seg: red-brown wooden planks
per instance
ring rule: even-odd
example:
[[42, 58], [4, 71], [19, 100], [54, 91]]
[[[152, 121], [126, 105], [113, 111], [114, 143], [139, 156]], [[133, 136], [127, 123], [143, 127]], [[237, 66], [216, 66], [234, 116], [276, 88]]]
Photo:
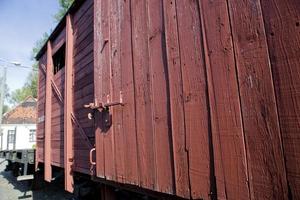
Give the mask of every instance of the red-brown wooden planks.
[[[79, 10], [78, 9], [74, 15], [74, 26], [77, 26], [79, 22], [81, 22], [82, 21], [84, 17], [83, 16], [87, 14], [89, 15], [93, 13], [94, 12], [93, 8], [93, 4], [97, 1], [86, 0], [81, 6]], [[89, 11], [92, 10], [92, 12]]]
[[66, 52], [65, 75], [65, 82], [64, 86], [65, 90], [64, 99], [64, 168], [65, 186], [65, 190], [69, 192], [73, 192], [74, 188], [74, 184], [72, 167], [74, 158], [73, 139], [74, 135], [72, 122], [71, 117], [73, 110], [73, 53], [73, 24], [70, 13], [66, 18]]
[[136, 117], [138, 121], [136, 125], [137, 131], [138, 162], [140, 173], [140, 185], [147, 188], [152, 189], [154, 188], [155, 169], [154, 160], [153, 137], [152, 107], [150, 74], [149, 73], [149, 55], [147, 31], [148, 18], [147, 15], [147, 6], [146, 1], [133, 0], [131, 1], [132, 27], [132, 42], [134, 74], [135, 88], [136, 110]]
[[64, 27], [57, 36], [51, 43], [52, 49], [52, 54], [53, 56], [65, 42], [66, 31], [65, 27]]
[[53, 71], [52, 73], [53, 66], [52, 57], [52, 49], [50, 41], [48, 41], [47, 46], [47, 56], [46, 77], [46, 91], [45, 112], [45, 120], [45, 124], [44, 153], [44, 160], [45, 166], [44, 173], [44, 177], [46, 181], [51, 182], [52, 177], [51, 160], [51, 115], [52, 109], [51, 110], [52, 103], [51, 101], [52, 97], [52, 90], [51, 83]]
[[183, 96], [185, 120], [185, 147], [188, 154], [189, 164], [186, 170], [189, 172], [191, 197], [195, 199], [200, 198], [208, 199], [210, 192], [210, 160], [208, 132], [209, 132], [209, 112], [207, 99], [207, 87], [203, 54], [203, 48], [201, 44], [201, 31], [198, 1], [191, 1], [185, 2], [180, 0], [176, 2], [179, 48], [183, 90]]
[[155, 189], [163, 192], [173, 194], [174, 190], [173, 185], [174, 180], [173, 177], [173, 162], [171, 152], [171, 135], [169, 115], [170, 110], [169, 109], [168, 78], [166, 58], [166, 50], [164, 44], [165, 40], [164, 36], [163, 17], [163, 8], [162, 1], [158, 0], [152, 0], [147, 2], [148, 12], [148, 36], [149, 58], [149, 66], [150, 70], [149, 74], [151, 82], [152, 105], [153, 137], [154, 160], [155, 170]]
[[299, 133], [300, 127], [300, 76], [300, 53], [299, 49], [300, 43], [300, 1], [296, 0], [286, 0], [288, 1], [274, 0], [269, 1], [261, 0], [263, 13], [269, 50], [271, 64], [272, 68], [275, 91], [277, 99], [277, 104], [283, 142], [284, 151], [287, 171], [287, 178], [291, 193], [292, 199], [300, 199], [300, 131]]
[[[221, 151], [215, 159], [216, 173], [216, 180], [224, 180], [224, 183], [217, 181], [218, 197], [220, 198], [225, 195], [229, 199], [249, 199], [248, 177], [246, 156], [242, 123], [238, 89], [233, 48], [228, 10], [226, 1], [205, 1], [199, 1], [201, 5], [203, 16], [203, 26], [202, 31], [205, 31], [205, 37], [209, 59], [207, 64], [208, 78], [208, 83], [212, 88], [211, 98], [210, 101], [212, 105], [211, 109], [214, 113], [212, 116], [213, 135], [218, 136], [218, 141], [214, 139], [214, 147], [219, 143]], [[219, 190], [223, 187], [225, 187], [226, 194], [222, 193], [225, 190]], [[217, 151], [216, 147], [214, 150]]]
[[[123, 1], [95, 0], [95, 8], [91, 0], [86, 2], [75, 12], [74, 35], [74, 114], [92, 143], [96, 134], [96, 146], [97, 176], [118, 182], [135, 185], [161, 192], [175, 194], [184, 198], [255, 199], [283, 199], [287, 197], [283, 151], [285, 155], [290, 190], [293, 197], [297, 197], [299, 181], [297, 177], [299, 163], [298, 159], [297, 113], [298, 107], [298, 51], [299, 3], [294, 0], [283, 1], [275, 0], [269, 2], [262, 0], [262, 8], [258, 0], [240, 1], [234, 0], [210, 1], [206, 0], [192, 1], [171, 0]], [[51, 164], [63, 168], [63, 119], [62, 106], [54, 93], [52, 97], [51, 130]], [[86, 118], [88, 110], [82, 106], [95, 100], [99, 102], [116, 102], [123, 101], [124, 106], [111, 107], [112, 125], [108, 131], [101, 129], [104, 120], [101, 112], [95, 111], [96, 132], [94, 132], [93, 121]], [[89, 147], [83, 143], [78, 130], [74, 130], [74, 170], [78, 172], [89, 173], [88, 153]], [[43, 123], [38, 123], [38, 147], [37, 154], [39, 162], [44, 162], [44, 133]], [[40, 77], [39, 100], [43, 103], [38, 107], [39, 117], [44, 115], [43, 101], [47, 100], [46, 94], [40, 91], [47, 89], [45, 77]], [[61, 94], [64, 95], [64, 69], [53, 76], [53, 80]], [[66, 29], [62, 28], [52, 42], [55, 51], [61, 45]], [[279, 125], [283, 135], [284, 150], [282, 150]], [[290, 34], [285, 34], [282, 29], [292, 30]], [[276, 107], [275, 92], [277, 96], [278, 117]], [[272, 66], [274, 81], [271, 72]]]
[[137, 185], [139, 184], [139, 176], [137, 154], [137, 142], [135, 101], [134, 82], [133, 66], [132, 55], [132, 45], [131, 24], [130, 1], [122, 1], [120, 11], [121, 31], [120, 35], [121, 35], [120, 61], [121, 69], [121, 73], [123, 100], [124, 106], [122, 107], [123, 111], [122, 115], [123, 125], [123, 131], [125, 135], [124, 141], [126, 145], [125, 144], [125, 149], [123, 149], [125, 156], [124, 160], [125, 174], [125, 182]]
[[[61, 97], [64, 98], [64, 80], [65, 70], [64, 68], [60, 70], [56, 74], [52, 74], [51, 81], [52, 96], [51, 97], [51, 154], [51, 165], [60, 167], [64, 167], [64, 153], [63, 149], [64, 139], [63, 135], [64, 119], [64, 103], [59, 98], [57, 92], [60, 93]], [[66, 28], [64, 27], [62, 31], [58, 35], [51, 43], [52, 49], [52, 57], [57, 50], [59, 50], [66, 41]], [[51, 71], [54, 69], [52, 67]]]
[[[102, 61], [103, 63], [102, 47], [104, 44], [105, 39], [102, 32], [103, 25], [102, 22], [104, 12], [100, 12], [101, 8], [105, 7], [103, 5], [104, 1], [95, 1], [94, 8], [94, 73], [95, 101], [101, 101], [102, 99], [102, 65], [103, 67]], [[98, 177], [104, 177], [104, 149], [103, 136], [101, 132], [100, 126], [101, 122], [100, 120], [102, 120], [99, 112], [95, 112], [95, 134], [96, 156], [96, 173]]]
[[242, 113], [246, 143], [249, 172], [250, 180], [249, 179], [250, 186], [251, 198], [256, 199], [260, 198], [265, 199], [287, 199], [287, 189], [286, 176], [278, 121], [271, 69], [263, 24], [263, 20], [259, 0], [250, 1], [230, 0], [229, 3], [231, 22], [238, 75], [241, 100]]
[[[82, 5], [75, 13], [72, 13], [73, 29], [73, 78], [72, 84], [73, 102], [73, 113], [80, 126], [93, 144], [95, 132], [94, 131], [94, 121], [88, 119], [87, 114], [92, 111], [83, 107], [84, 105], [94, 101], [94, 70], [93, 61], [94, 57], [93, 52], [94, 46], [93, 29], [94, 31], [93, 22], [93, 16], [94, 9], [93, 4], [93, 0], [87, 0]], [[83, 137], [76, 123], [73, 123], [74, 129], [73, 147], [75, 151], [84, 149], [86, 154], [78, 154], [74, 153], [73, 171], [77, 171], [90, 174], [90, 163], [86, 161], [89, 157], [90, 145]]]
[[44, 138], [44, 131], [45, 126], [44, 122], [45, 114], [45, 99], [43, 98], [45, 95], [45, 87], [46, 77], [44, 72], [41, 68], [41, 64], [45, 66], [45, 62], [42, 58], [39, 62], [38, 79], [38, 93], [37, 112], [37, 130], [36, 139], [37, 147], [41, 147], [40, 148], [36, 148], [36, 154], [35, 165], [35, 169], [39, 168], [38, 167], [38, 163], [43, 161], [44, 158], [45, 157], [40, 155], [44, 155], [44, 150], [41, 140], [42, 142], [41, 138]]
[[[101, 31], [103, 35], [102, 50], [101, 59], [102, 67], [101, 65], [102, 71], [102, 82], [99, 84], [102, 84], [102, 99], [99, 101], [105, 103], [112, 102], [112, 93], [111, 89], [112, 81], [112, 72], [111, 53], [112, 55], [111, 45], [112, 41], [110, 39], [110, 15], [111, 1], [107, 0], [103, 0], [104, 9], [101, 10], [103, 18], [102, 19], [102, 27]], [[106, 129], [101, 132], [104, 140], [104, 165], [105, 175], [106, 179], [111, 180], [115, 180], [116, 176], [115, 163], [116, 162], [115, 157], [114, 130], [111, 128], [107, 130]]]
[[181, 196], [186, 198], [190, 198], [190, 184], [189, 180], [188, 165], [188, 155], [186, 151], [185, 130], [184, 106], [183, 101], [183, 91], [181, 70], [180, 61], [179, 43], [178, 38], [177, 22], [176, 7], [174, 0], [167, 0], [163, 1], [165, 25], [166, 43], [167, 59], [169, 80], [170, 98], [171, 115], [172, 131], [173, 153], [174, 159], [175, 183], [176, 195]]
[[[110, 18], [110, 43], [109, 43], [111, 51], [110, 58], [111, 56], [111, 70], [110, 74], [111, 78], [111, 102], [122, 102], [122, 86], [120, 57], [121, 49], [121, 39], [120, 35], [121, 31], [121, 17], [120, 19], [121, 11], [121, 1], [110, 1], [110, 8], [109, 12]], [[124, 149], [126, 145], [124, 143], [124, 139], [123, 122], [122, 118], [123, 112], [122, 106], [115, 106], [110, 109], [112, 115], [112, 121], [113, 121], [111, 129], [113, 129], [115, 167], [116, 172], [116, 176], [115, 180], [119, 182], [124, 182], [125, 174], [125, 155]]]

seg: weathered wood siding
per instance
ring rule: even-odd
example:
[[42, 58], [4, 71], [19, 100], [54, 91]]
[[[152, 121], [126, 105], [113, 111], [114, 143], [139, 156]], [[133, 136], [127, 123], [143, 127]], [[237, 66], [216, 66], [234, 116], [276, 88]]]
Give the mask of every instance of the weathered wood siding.
[[36, 142], [36, 163], [45, 161], [44, 160], [44, 144], [45, 124], [45, 120], [44, 122], [45, 114], [45, 102], [46, 94], [45, 89], [46, 75], [44, 71], [43, 72], [42, 67], [46, 66], [46, 54], [45, 54], [40, 58], [39, 62], [38, 81], [38, 91], [37, 116], [38, 118], [37, 123]]
[[[55, 92], [52, 92], [52, 96], [51, 103], [52, 101], [51, 126], [51, 164], [55, 166], [62, 167], [64, 166], [64, 137], [63, 133], [64, 129], [64, 106], [62, 101], [61, 103]], [[64, 96], [64, 67], [63, 69], [59, 71], [54, 75], [53, 76], [53, 81], [63, 98]], [[65, 43], [66, 32], [64, 28], [57, 37], [56, 39], [51, 42], [52, 50], [52, 55], [54, 55], [59, 48]]]
[[[88, 135], [90, 140], [94, 143], [94, 126], [93, 121], [88, 120], [87, 115], [89, 110], [85, 109], [83, 105], [92, 102], [94, 98], [93, 71], [93, 0], [87, 0], [82, 5], [72, 17], [74, 37], [74, 52], [73, 56], [74, 70], [73, 77], [74, 81], [73, 86], [74, 104], [74, 115], [78, 121], [84, 132]], [[55, 92], [52, 92], [52, 96], [51, 100], [52, 104], [51, 123], [51, 165], [60, 167], [64, 167], [64, 102], [60, 100]], [[88, 174], [90, 169], [89, 162], [89, 148], [86, 143], [78, 132], [79, 128], [74, 125], [74, 162], [73, 164], [74, 170], [80, 172]], [[39, 74], [39, 86], [38, 117], [42, 119], [45, 115], [45, 77], [46, 75], [40, 67]], [[44, 135], [45, 123], [43, 120], [38, 124], [37, 141], [37, 162], [44, 162], [44, 149]], [[65, 71], [64, 68], [53, 75], [53, 81], [62, 97], [63, 99], [64, 97]], [[66, 42], [66, 31], [64, 27], [53, 41], [51, 41], [52, 53], [53, 54]], [[45, 55], [40, 58], [40, 64], [46, 66], [46, 51]]]
[[[94, 21], [93, 16], [93, 0], [89, 0], [84, 3], [74, 15], [73, 17], [74, 39], [74, 44], [73, 61], [74, 67], [73, 74], [74, 72], [73, 99], [73, 106], [74, 114], [83, 129], [93, 144], [94, 142], [94, 127], [93, 120], [89, 120], [87, 117], [89, 110], [83, 107], [84, 105], [94, 101], [94, 86], [93, 82], [94, 78], [93, 68], [94, 70], [93, 59], [93, 33], [93, 25]], [[90, 149], [79, 133], [79, 128], [74, 125], [74, 164], [75, 170], [88, 174], [90, 167], [89, 161], [89, 157], [88, 157]]]
[[280, 1], [238, 0], [221, 0], [217, 1], [203, 0], [141, 0], [121, 1], [95, 0], [95, 12], [94, 37], [95, 97], [98, 102], [117, 102], [122, 100], [125, 105], [111, 108], [112, 124], [109, 130], [101, 129], [101, 114], [96, 119], [96, 133], [97, 177], [135, 185], [152, 190], [173, 194], [186, 198], [251, 199], [278, 199], [299, 198], [299, 116], [299, 65], [299, 17], [300, 3], [295, 0]]
[[294, 199], [300, 199], [300, 113], [300, 32], [300, 1], [294, 0], [288, 0], [284, 1], [278, 0], [272, 0], [270, 1], [265, 0], [261, 1], [262, 11], [264, 18], [270, 61], [272, 68], [274, 84], [277, 101], [278, 113], [283, 143], [285, 158], [288, 184], [290, 191], [290, 196]]
[[[215, 0], [87, 0], [71, 15], [74, 34], [73, 69], [73, 105], [74, 115], [91, 143], [96, 145], [96, 175], [99, 179], [132, 185], [189, 199], [300, 199], [300, 193], [300, 65], [300, 2], [296, 0]], [[63, 127], [63, 106], [53, 92], [52, 98], [51, 127], [51, 164], [63, 168]], [[37, 137], [37, 162], [44, 162], [45, 123], [42, 119], [45, 115], [46, 77], [40, 66], [47, 65], [47, 51], [40, 58], [38, 115], [39, 119]], [[83, 140], [79, 127], [74, 124], [74, 170], [88, 174], [90, 166], [88, 153], [91, 147]], [[90, 110], [82, 106], [95, 101], [98, 103], [123, 102], [124, 106], [114, 106], [109, 109], [112, 121], [111, 128], [104, 127], [104, 112], [94, 111], [94, 120], [88, 120], [87, 115]], [[61, 94], [64, 94], [64, 69], [54, 75], [53, 80]], [[65, 28], [51, 41], [53, 53], [55, 52], [65, 37]]]
[[[52, 108], [51, 133], [51, 164], [56, 166], [63, 167], [64, 159], [64, 142], [63, 144], [64, 138], [63, 132], [64, 130], [64, 106], [62, 102], [60, 102], [55, 93], [53, 93], [52, 98]], [[64, 68], [54, 75], [53, 80], [63, 97], [64, 97]]]

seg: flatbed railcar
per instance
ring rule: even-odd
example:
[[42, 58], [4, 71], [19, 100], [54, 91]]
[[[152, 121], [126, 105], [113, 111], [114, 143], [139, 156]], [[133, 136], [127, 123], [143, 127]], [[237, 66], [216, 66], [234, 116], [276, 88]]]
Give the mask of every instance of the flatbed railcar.
[[30, 180], [34, 178], [33, 173], [34, 173], [35, 157], [35, 149], [18, 149], [14, 150], [4, 150], [0, 151], [0, 158], [1, 158], [5, 159], [8, 163], [6, 167], [6, 170], [10, 170], [13, 172], [14, 176], [18, 177], [18, 180]]
[[[150, 196], [154, 193], [160, 198], [167, 194], [169, 198], [204, 199], [300, 199], [300, 168], [299, 164], [300, 146], [299, 112], [300, 108], [300, 60], [300, 26], [300, 2], [295, 0], [223, 0], [219, 1], [197, 0], [76, 0], [36, 57], [39, 62], [38, 115], [36, 161], [37, 168], [43, 167], [45, 181], [52, 181], [55, 168], [64, 170], [65, 190], [74, 192], [74, 179], [81, 174], [104, 187], [111, 185], [117, 189], [133, 190]], [[103, 189], [102, 199], [117, 198], [114, 191]]]
[[35, 159], [35, 147], [36, 119], [37, 109], [36, 111], [37, 100], [29, 95], [21, 102], [3, 115], [2, 120], [0, 138], [0, 158], [7, 160], [8, 164], [6, 170], [12, 170], [14, 175], [21, 179], [31, 179], [34, 177], [32, 175], [34, 171]]

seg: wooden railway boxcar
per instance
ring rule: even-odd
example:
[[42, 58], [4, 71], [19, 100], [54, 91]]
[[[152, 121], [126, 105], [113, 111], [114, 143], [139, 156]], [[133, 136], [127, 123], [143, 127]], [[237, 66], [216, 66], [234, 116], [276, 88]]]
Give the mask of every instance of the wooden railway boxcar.
[[296, 0], [117, 0], [77, 0], [59, 24], [37, 56], [39, 63], [38, 123], [37, 142], [37, 163], [44, 164], [45, 180], [51, 181], [53, 166], [65, 169], [65, 190], [73, 191], [73, 176], [75, 172], [90, 174], [90, 166], [95, 168], [94, 180], [132, 186], [185, 198], [204, 199], [300, 199], [300, 50], [300, 1]]

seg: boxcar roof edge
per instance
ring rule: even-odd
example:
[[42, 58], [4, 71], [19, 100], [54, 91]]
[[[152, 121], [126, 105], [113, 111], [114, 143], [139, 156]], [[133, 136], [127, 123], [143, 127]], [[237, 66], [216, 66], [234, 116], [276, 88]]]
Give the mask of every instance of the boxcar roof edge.
[[62, 30], [65, 27], [66, 23], [66, 17], [68, 14], [76, 12], [79, 8], [85, 1], [86, 0], [74, 0], [73, 4], [70, 7], [66, 13], [59, 22], [56, 26], [54, 30], [53, 30], [48, 38], [45, 42], [42, 47], [36, 55], [35, 57], [36, 61], [37, 59], [38, 61], [45, 52], [47, 48], [47, 42], [53, 40]]

